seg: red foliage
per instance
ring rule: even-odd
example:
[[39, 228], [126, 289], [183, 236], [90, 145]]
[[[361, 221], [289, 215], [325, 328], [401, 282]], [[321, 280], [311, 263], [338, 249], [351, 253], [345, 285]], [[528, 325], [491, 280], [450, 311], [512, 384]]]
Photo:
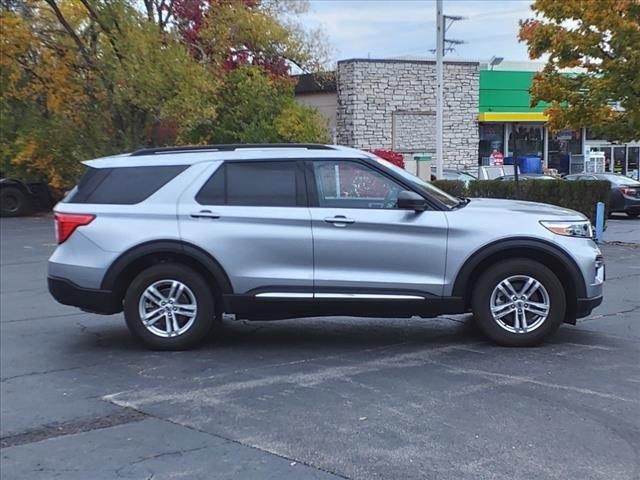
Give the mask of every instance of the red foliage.
[[397, 166], [404, 169], [405, 165], [403, 155], [397, 152], [390, 150], [374, 149], [370, 151], [377, 156], [392, 163]]
[[[173, 15], [179, 30], [186, 44], [190, 46], [193, 55], [197, 58], [202, 55], [202, 51], [195, 45], [200, 45], [200, 31], [208, 18], [215, 18], [215, 9], [223, 5], [236, 2], [239, 0], [174, 0], [172, 10]], [[251, 44], [243, 45], [229, 45], [229, 54], [222, 67], [225, 72], [244, 65], [254, 65], [259, 66], [269, 73], [278, 77], [289, 77], [289, 67], [284, 58], [279, 57], [273, 58], [267, 57], [256, 51]], [[259, 0], [241, 0], [244, 5], [251, 10], [259, 7]]]

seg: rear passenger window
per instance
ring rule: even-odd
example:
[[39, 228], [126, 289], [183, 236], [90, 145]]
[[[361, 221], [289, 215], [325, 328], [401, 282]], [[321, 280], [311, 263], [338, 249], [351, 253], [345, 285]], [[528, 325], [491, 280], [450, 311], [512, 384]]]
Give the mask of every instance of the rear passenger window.
[[265, 206], [296, 206], [304, 204], [304, 191], [297, 170], [296, 161], [260, 161], [258, 162], [233, 162], [223, 164], [209, 179], [201, 189], [196, 196], [196, 201], [201, 204], [208, 205]]
[[63, 202], [69, 203], [116, 204], [134, 204], [142, 202], [187, 168], [187, 166], [145, 166], [143, 167], [88, 168], [83, 175], [78, 185]]

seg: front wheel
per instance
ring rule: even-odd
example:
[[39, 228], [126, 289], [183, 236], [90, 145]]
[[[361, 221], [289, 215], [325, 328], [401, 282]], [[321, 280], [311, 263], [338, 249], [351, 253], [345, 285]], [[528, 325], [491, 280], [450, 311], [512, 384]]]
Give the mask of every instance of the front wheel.
[[527, 259], [512, 259], [498, 263], [484, 272], [477, 280], [472, 299], [472, 309], [479, 326], [490, 339], [503, 346], [532, 346], [537, 345], [554, 333], [563, 321], [566, 310], [566, 300], [563, 286], [553, 272], [541, 263]]
[[202, 276], [192, 269], [177, 263], [164, 263], [150, 267], [143, 271], [132, 281], [125, 295], [124, 310], [127, 325], [132, 334], [150, 348], [160, 350], [182, 350], [192, 348], [206, 338], [214, 322], [215, 311], [212, 291]]

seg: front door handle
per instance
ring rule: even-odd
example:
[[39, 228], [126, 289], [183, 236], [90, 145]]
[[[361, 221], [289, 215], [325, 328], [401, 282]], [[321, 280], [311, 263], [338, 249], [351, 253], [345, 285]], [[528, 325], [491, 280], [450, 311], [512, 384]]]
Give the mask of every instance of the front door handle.
[[219, 219], [220, 215], [209, 210], [202, 210], [197, 212], [193, 212], [189, 215], [193, 218], [200, 218]]
[[333, 217], [326, 217], [324, 220], [325, 222], [330, 223], [337, 227], [343, 227], [347, 225], [347, 224], [351, 224], [355, 223], [355, 220], [341, 215], [337, 215]]

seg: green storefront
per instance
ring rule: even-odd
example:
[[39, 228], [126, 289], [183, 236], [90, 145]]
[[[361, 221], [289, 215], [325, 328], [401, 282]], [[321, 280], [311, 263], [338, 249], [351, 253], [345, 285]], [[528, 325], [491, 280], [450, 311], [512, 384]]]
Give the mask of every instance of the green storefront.
[[479, 113], [479, 140], [478, 161], [479, 165], [488, 164], [490, 155], [496, 151], [507, 157], [536, 156], [541, 158], [544, 168], [556, 169], [559, 173], [567, 173], [569, 166], [569, 155], [581, 155], [587, 150], [603, 150], [607, 159], [607, 169], [637, 178], [640, 159], [640, 144], [636, 142], [625, 144], [613, 144], [604, 139], [593, 138], [588, 129], [566, 130], [552, 133], [546, 128], [545, 103], [530, 108], [530, 95], [529, 90], [536, 72], [527, 71], [483, 70], [480, 73]]

